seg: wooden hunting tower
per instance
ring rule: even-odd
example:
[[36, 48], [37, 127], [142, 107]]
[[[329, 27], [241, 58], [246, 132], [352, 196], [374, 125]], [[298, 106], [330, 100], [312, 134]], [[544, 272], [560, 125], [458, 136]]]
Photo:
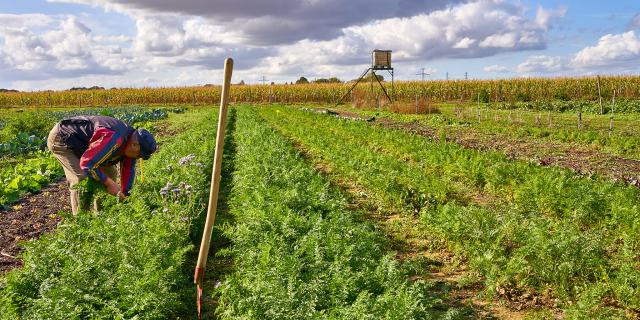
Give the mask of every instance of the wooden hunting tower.
[[[391, 63], [391, 50], [379, 50], [377, 49], [372, 51], [372, 56], [371, 66], [366, 70], [362, 74], [349, 90], [337, 101], [337, 104], [341, 103], [347, 95], [349, 95], [352, 91], [364, 77], [370, 74], [370, 88], [373, 93], [374, 85], [374, 78], [380, 86], [384, 94], [390, 102], [393, 102], [392, 96], [395, 96], [394, 79], [394, 69]], [[388, 72], [391, 76], [391, 96], [376, 74], [375, 70], [383, 70]]]
[[391, 50], [373, 50], [372, 55], [372, 69], [377, 70], [387, 70], [392, 69], [391, 62]]

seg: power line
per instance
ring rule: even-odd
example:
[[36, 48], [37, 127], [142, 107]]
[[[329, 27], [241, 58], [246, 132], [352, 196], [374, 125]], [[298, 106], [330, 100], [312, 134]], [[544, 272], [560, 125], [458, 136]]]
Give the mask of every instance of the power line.
[[262, 82], [263, 85], [267, 83], [265, 82], [269, 82], [268, 81], [264, 75], [263, 75], [261, 80], [258, 81]]
[[425, 80], [425, 76], [431, 75], [429, 73], [425, 73], [425, 68], [421, 68], [421, 72], [416, 74], [417, 75], [421, 75], [422, 79], [423, 82]]

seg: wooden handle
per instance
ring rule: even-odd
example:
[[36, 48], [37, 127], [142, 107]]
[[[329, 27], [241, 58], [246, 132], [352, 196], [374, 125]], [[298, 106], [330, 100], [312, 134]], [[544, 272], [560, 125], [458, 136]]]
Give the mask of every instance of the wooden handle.
[[207, 215], [195, 273], [194, 279], [194, 283], [201, 281], [206, 266], [213, 226], [215, 221], [217, 206], [218, 195], [221, 177], [221, 168], [225, 133], [227, 112], [227, 108], [229, 99], [230, 84], [232, 75], [233, 63], [233, 59], [226, 58], [224, 68], [224, 79], [221, 96], [220, 108], [217, 132], [215, 153], [213, 167]]

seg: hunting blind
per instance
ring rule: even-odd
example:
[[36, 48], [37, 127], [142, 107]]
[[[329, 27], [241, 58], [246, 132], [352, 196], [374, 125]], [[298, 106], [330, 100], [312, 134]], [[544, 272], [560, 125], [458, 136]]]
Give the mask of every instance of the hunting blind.
[[341, 103], [347, 95], [349, 95], [362, 79], [366, 77], [370, 72], [370, 89], [373, 93], [373, 83], [375, 78], [383, 92], [389, 101], [389, 102], [393, 102], [391, 97], [382, 83], [374, 71], [380, 70], [387, 71], [391, 76], [391, 88], [392, 96], [395, 92], [394, 87], [394, 69], [391, 63], [391, 50], [379, 50], [377, 49], [372, 51], [371, 66], [366, 70], [362, 74], [348, 91], [338, 100], [337, 104]]
[[391, 66], [391, 50], [374, 50], [372, 53], [372, 69], [377, 70], [384, 70], [393, 69]]

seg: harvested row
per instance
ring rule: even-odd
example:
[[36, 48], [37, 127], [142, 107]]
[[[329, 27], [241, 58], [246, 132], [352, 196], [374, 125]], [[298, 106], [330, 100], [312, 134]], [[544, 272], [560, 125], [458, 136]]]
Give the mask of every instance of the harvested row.
[[0, 318], [5, 319], [158, 319], [175, 318], [193, 304], [191, 273], [183, 270], [187, 254], [193, 247], [191, 235], [201, 222], [209, 188], [210, 169], [213, 150], [215, 121], [211, 114], [193, 113], [191, 129], [172, 138], [171, 142], [160, 146], [160, 151], [145, 163], [145, 179], [137, 183], [128, 199], [123, 203], [116, 203], [112, 197], [104, 197], [105, 210], [96, 214], [82, 213], [77, 216], [66, 215], [56, 231], [26, 245], [23, 255], [24, 267], [10, 272], [0, 285]]
[[271, 128], [249, 107], [240, 107], [233, 139], [236, 145], [235, 169], [229, 204], [235, 223], [226, 227], [225, 234], [234, 244], [227, 253], [234, 259], [234, 271], [226, 277], [218, 291], [220, 303], [219, 314], [226, 319], [413, 319], [429, 317], [429, 309], [435, 300], [425, 295], [426, 284], [421, 281], [408, 284], [406, 272], [386, 251], [388, 247], [383, 237], [370, 223], [359, 221], [363, 213], [348, 211], [345, 196], [335, 189], [309, 164], [305, 162], [289, 141]]
[[640, 225], [639, 191], [635, 188], [596, 179], [582, 178], [567, 170], [544, 168], [531, 164], [509, 160], [497, 153], [481, 153], [448, 143], [436, 143], [401, 131], [372, 127], [366, 123], [340, 120], [289, 108], [262, 108], [259, 113], [272, 124], [338, 173], [363, 187], [382, 209], [410, 213], [419, 213], [423, 221], [435, 234], [448, 241], [449, 246], [466, 257], [471, 267], [484, 275], [486, 288], [495, 294], [495, 288], [535, 289], [538, 294], [548, 293], [560, 299], [559, 306], [570, 314], [578, 316], [600, 316], [606, 314], [622, 314], [640, 309], [638, 254]]

